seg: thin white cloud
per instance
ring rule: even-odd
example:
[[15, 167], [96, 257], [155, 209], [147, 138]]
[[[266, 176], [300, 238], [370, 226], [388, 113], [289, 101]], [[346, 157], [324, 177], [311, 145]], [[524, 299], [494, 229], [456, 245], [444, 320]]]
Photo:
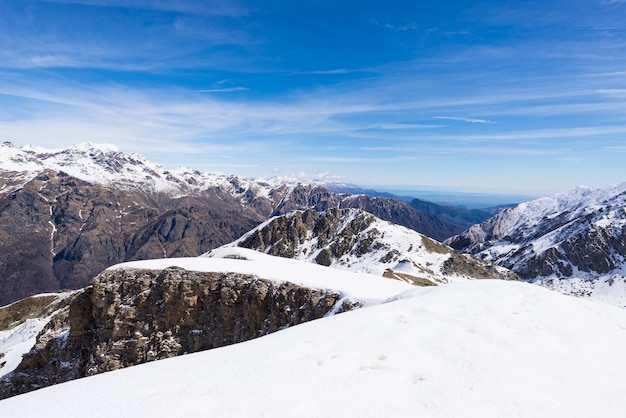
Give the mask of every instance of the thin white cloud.
[[606, 146], [601, 148], [603, 151], [616, 152], [623, 153], [621, 152], [626, 152], [626, 146]]
[[626, 94], [626, 89], [600, 89], [596, 92], [600, 94], [613, 95], [617, 95], [622, 96]]
[[494, 142], [503, 141], [524, 141], [536, 139], [580, 138], [586, 138], [601, 137], [609, 135], [620, 134], [626, 133], [626, 125], [615, 125], [611, 126], [600, 126], [559, 128], [535, 130], [522, 130], [511, 132], [503, 132], [486, 135], [442, 135], [435, 137], [441, 140], [471, 141], [490, 141]]
[[375, 25], [373, 26], [381, 27], [392, 30], [401, 31], [405, 32], [415, 30], [419, 27], [417, 23], [413, 21], [408, 23], [402, 24], [401, 25], [388, 23], [381, 23], [378, 19], [370, 19], [370, 24]]
[[422, 124], [400, 123], [382, 123], [380, 124], [376, 124], [371, 126], [371, 128], [387, 130], [394, 130], [415, 129], [425, 129], [440, 128], [444, 125]]
[[621, 77], [625, 75], [626, 75], [626, 71], [613, 71], [612, 72], [592, 73], [584, 75], [587, 77]]
[[376, 163], [388, 163], [410, 161], [428, 158], [429, 157], [423, 156], [400, 155], [402, 156], [386, 157], [356, 157], [334, 156], [325, 156], [304, 158], [315, 162], [334, 163], [348, 163], [353, 164]]
[[470, 123], [491, 124], [496, 124], [496, 122], [488, 120], [482, 119], [478, 119], [463, 117], [459, 117], [439, 116], [434, 116], [431, 118], [435, 119], [448, 120], [461, 121]]
[[312, 74], [325, 75], [344, 74], [348, 74], [360, 71], [362, 70], [351, 70], [343, 68], [338, 68], [340, 69], [322, 70], [309, 71], [307, 72], [302, 72], [302, 74]]
[[249, 89], [248, 88], [240, 87], [228, 87], [226, 88], [216, 88], [210, 89], [198, 90], [199, 93], [216, 93], [233, 92], [248, 91]]

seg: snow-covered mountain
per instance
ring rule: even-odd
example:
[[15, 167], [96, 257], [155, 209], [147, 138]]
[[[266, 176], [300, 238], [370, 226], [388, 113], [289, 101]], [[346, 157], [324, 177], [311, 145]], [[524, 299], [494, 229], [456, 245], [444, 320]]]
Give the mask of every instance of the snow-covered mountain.
[[451, 247], [513, 270], [524, 279], [568, 293], [596, 297], [621, 306], [626, 306], [626, 214], [626, 183], [611, 187], [595, 189], [584, 187], [579, 187], [568, 192], [527, 202], [503, 211], [483, 223], [475, 225], [465, 232], [446, 241]]
[[334, 193], [317, 183], [302, 184], [286, 179], [247, 179], [236, 176], [200, 172], [185, 168], [169, 170], [136, 154], [125, 154], [112, 145], [81, 144], [66, 149], [48, 150], [31, 146], [16, 148], [9, 143], [0, 144], [0, 306], [34, 294], [83, 287], [97, 274], [110, 265], [126, 261], [164, 257], [196, 256], [236, 239], [270, 217], [300, 209], [361, 208], [381, 218], [413, 229], [436, 239], [442, 239], [460, 231], [456, 226], [446, 223], [433, 214], [418, 211], [405, 202], [388, 198]]
[[9, 141], [0, 145], [0, 196], [17, 190], [44, 171], [62, 172], [86, 182], [111, 187], [158, 201], [196, 196], [218, 199], [235, 199], [244, 209], [251, 208], [267, 216], [287, 213], [297, 209], [314, 208], [321, 211], [329, 207], [357, 207], [370, 212], [381, 218], [419, 231], [439, 240], [443, 239], [461, 231], [458, 225], [439, 219], [434, 213], [417, 210], [405, 202], [390, 198], [330, 192], [327, 188], [337, 188], [337, 184], [311, 179], [302, 184], [297, 178], [281, 177], [250, 179], [238, 176], [198, 171], [184, 167], [171, 170], [148, 160], [143, 155], [122, 153], [115, 145], [83, 143], [65, 149], [51, 150], [29, 145], [17, 149]]
[[[279, 178], [263, 179], [257, 181], [236, 176], [204, 172], [182, 167], [172, 170], [150, 161], [141, 155], [123, 153], [115, 145], [83, 143], [64, 149], [51, 150], [40, 147], [28, 145], [18, 149], [6, 142], [0, 146], [0, 170], [21, 173], [21, 177], [25, 182], [46, 169], [64, 173], [90, 183], [115, 187], [121, 190], [136, 192], [140, 191], [149, 195], [164, 194], [174, 198], [178, 198], [217, 187], [224, 189], [234, 196], [245, 201], [247, 193], [268, 197], [272, 189], [282, 187], [288, 180]], [[19, 188], [20, 184], [0, 186], [0, 193], [6, 193]]]
[[[139, 365], [48, 387], [0, 401], [0, 416], [40, 417], [123, 416], [274, 416], [437, 417], [556, 417], [621, 417], [626, 409], [623, 384], [626, 379], [626, 358], [622, 353], [626, 342], [626, 311], [609, 306], [566, 296], [525, 283], [483, 279], [404, 291], [379, 304], [305, 323], [257, 339], [225, 347]], [[273, 272], [274, 279], [298, 276], [301, 270], [320, 266], [289, 260], [277, 260], [248, 253], [257, 261], [245, 260], [232, 253], [229, 262]], [[326, 288], [332, 275], [353, 274], [326, 268], [327, 273], [307, 275], [308, 286]], [[355, 279], [348, 290], [346, 281], [333, 287], [340, 293], [353, 294], [361, 283], [366, 293], [369, 284]], [[141, 329], [128, 348], [139, 346]], [[124, 312], [131, 312], [134, 305], [120, 305]], [[199, 258], [192, 265], [216, 260]], [[284, 262], [297, 263], [286, 270]], [[138, 266], [151, 268], [150, 261]]]
[[449, 247], [407, 228], [384, 221], [360, 209], [333, 209], [322, 212], [309, 210], [292, 212], [266, 221], [228, 246], [245, 247], [277, 256], [296, 259], [345, 270], [363, 272], [397, 279], [420, 285], [430, 285], [477, 278], [506, 279], [518, 279], [516, 275], [504, 268], [492, 265], [468, 255], [461, 255]]

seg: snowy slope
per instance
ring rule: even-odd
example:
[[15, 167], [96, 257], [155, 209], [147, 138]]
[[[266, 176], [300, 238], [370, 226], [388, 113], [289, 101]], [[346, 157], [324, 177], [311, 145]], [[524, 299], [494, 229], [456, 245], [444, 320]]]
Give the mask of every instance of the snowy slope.
[[611, 187], [598, 189], [579, 187], [568, 192], [524, 203], [503, 211], [481, 224], [475, 225], [465, 232], [445, 241], [452, 247], [514, 270], [523, 278], [571, 294], [586, 295], [612, 301], [620, 306], [626, 306], [626, 296], [623, 285], [614, 287], [613, 294], [606, 298], [606, 289], [616, 283], [623, 283], [626, 277], [626, 183]]
[[275, 257], [244, 248], [227, 247], [214, 250], [202, 257], [173, 258], [127, 262], [110, 267], [108, 270], [123, 268], [155, 269], [160, 270], [174, 266], [181, 267], [188, 270], [207, 272], [230, 272], [255, 275], [261, 278], [281, 282], [290, 282], [308, 287], [326, 289], [340, 290], [342, 297], [360, 301], [371, 304], [379, 303], [396, 294], [413, 287], [405, 283], [368, 274], [333, 270], [326, 267], [289, 259]]
[[0, 368], [0, 377], [14, 370], [22, 360], [22, 356], [29, 351], [35, 344], [37, 335], [51, 318], [49, 317], [29, 319], [15, 328], [7, 330], [0, 331], [0, 364], [3, 364]]
[[430, 288], [415, 288], [387, 303], [306, 323], [249, 342], [146, 364], [58, 385], [0, 401], [0, 416], [40, 417], [179, 416], [259, 416], [431, 417], [621, 417], [626, 409], [623, 384], [626, 379], [626, 357], [622, 355], [626, 340], [626, 312], [606, 305], [569, 297], [524, 283], [485, 280], [465, 282]]
[[[272, 218], [225, 247], [238, 246], [249, 248], [266, 253], [324, 265], [334, 268], [396, 278], [402, 280], [424, 284], [446, 283], [477, 278], [510, 278], [506, 269], [488, 265], [480, 260], [467, 256], [461, 256], [449, 247], [433, 240], [413, 230], [380, 219], [362, 210], [356, 209], [331, 209], [320, 213], [313, 211], [296, 211], [289, 214]], [[472, 265], [471, 271], [467, 266]]]

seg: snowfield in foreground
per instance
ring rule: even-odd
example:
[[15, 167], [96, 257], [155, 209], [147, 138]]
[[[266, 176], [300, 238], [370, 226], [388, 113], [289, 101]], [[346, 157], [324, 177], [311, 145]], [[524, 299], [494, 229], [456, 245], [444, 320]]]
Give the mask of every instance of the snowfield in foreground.
[[41, 417], [127, 416], [142, 417], [167, 416], [231, 416], [242, 417], [313, 416], [370, 417], [393, 416], [446, 417], [622, 417], [626, 408], [623, 386], [626, 381], [626, 311], [602, 304], [566, 296], [526, 283], [485, 280], [450, 284], [436, 287], [411, 289], [382, 304], [306, 323], [251, 341], [217, 349], [149, 363], [70, 382], [0, 401], [0, 416]]

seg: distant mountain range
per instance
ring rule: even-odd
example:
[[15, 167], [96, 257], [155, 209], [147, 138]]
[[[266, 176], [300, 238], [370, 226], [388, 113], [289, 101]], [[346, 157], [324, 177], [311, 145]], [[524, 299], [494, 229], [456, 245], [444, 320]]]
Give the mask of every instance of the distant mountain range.
[[[66, 149], [50, 150], [28, 146], [19, 149], [6, 142], [0, 148], [0, 305], [37, 293], [83, 287], [104, 268], [122, 261], [181, 256], [196, 256], [233, 241], [272, 217], [288, 214], [296, 210], [360, 209], [382, 220], [409, 228], [435, 241], [445, 240], [452, 248], [513, 271], [523, 279], [568, 293], [602, 298], [620, 306], [626, 305], [624, 201], [625, 185], [602, 189], [579, 188], [569, 192], [524, 203], [501, 211], [489, 219], [490, 213], [439, 205], [415, 199], [408, 202], [387, 197], [332, 192], [327, 184], [302, 184], [284, 179], [247, 179], [231, 175], [203, 173], [186, 168], [169, 170], [136, 154], [125, 154], [112, 145], [80, 144]], [[332, 247], [317, 248], [319, 261], [352, 266], [336, 242]], [[396, 259], [391, 256], [387, 269], [394, 270]], [[427, 280], [439, 281], [436, 275], [448, 273], [440, 271]]]
[[405, 226], [437, 240], [444, 239], [464, 230], [473, 220], [458, 221], [463, 217], [435, 205], [424, 212], [398, 199], [331, 192], [322, 184], [301, 184], [278, 178], [253, 180], [231, 175], [203, 173], [187, 168], [169, 170], [136, 154], [125, 154], [113, 145], [81, 144], [65, 149], [51, 150], [30, 146], [16, 148], [10, 143], [0, 144], [0, 290], [0, 305], [34, 294], [68, 288], [80, 288], [106, 267], [119, 262], [157, 257], [196, 256], [236, 239], [270, 217], [300, 209], [359, 208], [371, 213], [381, 219]]

